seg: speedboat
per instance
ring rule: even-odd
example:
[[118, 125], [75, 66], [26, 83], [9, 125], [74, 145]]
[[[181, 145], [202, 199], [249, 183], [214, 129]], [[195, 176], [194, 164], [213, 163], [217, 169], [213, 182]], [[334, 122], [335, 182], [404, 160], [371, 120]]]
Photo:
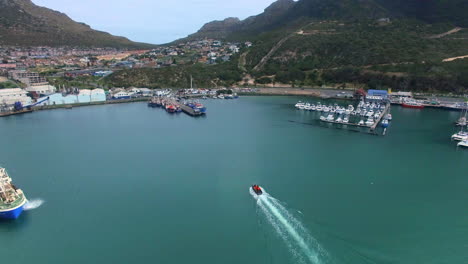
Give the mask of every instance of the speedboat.
[[334, 120], [334, 116], [331, 114], [329, 114], [326, 119], [326, 121], [333, 122]]
[[318, 104], [316, 107], [316, 111], [322, 112], [321, 111], [323, 110], [322, 105]]
[[316, 106], [313, 104], [312, 104], [310, 109], [311, 111], [315, 111], [316, 110]]
[[343, 123], [347, 124], [348, 122], [349, 124], [349, 117], [347, 116], [343, 118]]
[[459, 141], [464, 141], [468, 140], [468, 132], [461, 131], [451, 136], [452, 140]]
[[374, 125], [375, 122], [374, 121], [372, 118], [369, 118], [366, 122], [365, 124], [368, 126], [370, 126]]
[[339, 116], [336, 120], [337, 123], [342, 123], [343, 121], [343, 119]]
[[374, 111], [373, 110], [369, 110], [371, 111], [367, 112], [366, 116], [369, 117], [373, 117], [374, 115]]
[[323, 109], [324, 112], [327, 113], [329, 112], [329, 109], [326, 105]]
[[362, 126], [366, 125], [365, 124], [364, 120], [361, 119], [359, 123], [358, 124], [358, 125]]
[[326, 117], [322, 116], [320, 116], [320, 120], [322, 121], [326, 121]]
[[263, 193], [263, 192], [261, 188], [261, 187], [258, 186], [258, 185], [254, 185], [251, 187], [254, 192], [258, 195], [264, 194]]
[[386, 118], [388, 121], [392, 121], [392, 116], [389, 112], [389, 114], [387, 114]]

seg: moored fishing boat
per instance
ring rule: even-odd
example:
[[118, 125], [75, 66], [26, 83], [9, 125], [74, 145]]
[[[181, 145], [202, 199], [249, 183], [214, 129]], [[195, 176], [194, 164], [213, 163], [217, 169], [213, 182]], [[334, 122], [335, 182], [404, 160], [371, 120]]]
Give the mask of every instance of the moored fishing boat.
[[14, 219], [18, 218], [21, 214], [23, 210], [24, 205], [26, 204], [27, 200], [22, 190], [13, 185], [11, 179], [4, 168], [0, 168], [0, 218], [5, 219]]
[[403, 107], [408, 108], [419, 109], [423, 109], [424, 107], [425, 106], [421, 103], [415, 100], [408, 100], [402, 103], [402, 105]]
[[166, 111], [169, 113], [176, 113], [177, 109], [174, 105], [170, 104], [169, 103], [166, 107]]

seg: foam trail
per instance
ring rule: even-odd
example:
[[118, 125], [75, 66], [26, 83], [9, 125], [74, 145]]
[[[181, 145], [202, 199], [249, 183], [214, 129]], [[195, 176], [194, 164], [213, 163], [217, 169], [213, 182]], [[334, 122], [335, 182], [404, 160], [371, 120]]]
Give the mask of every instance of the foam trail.
[[263, 189], [263, 195], [256, 195], [250, 187], [249, 193], [257, 200], [257, 204], [275, 230], [284, 241], [290, 251], [294, 256], [296, 260], [296, 263], [307, 263], [318, 264], [322, 263], [322, 257], [327, 259], [327, 253], [313, 237], [309, 233], [299, 220], [294, 217], [278, 200], [272, 197]]
[[261, 203], [258, 204], [262, 211], [265, 215], [268, 221], [270, 222], [277, 233], [283, 240], [289, 250], [298, 261], [298, 263], [305, 264], [300, 254], [288, 238], [287, 234], [284, 229], [281, 225], [275, 218], [271, 212]]
[[[320, 263], [319, 261], [318, 254], [312, 250], [310, 248], [307, 244], [303, 237], [297, 232], [294, 226], [298, 224], [298, 221], [294, 219], [290, 214], [285, 217], [282, 213], [284, 207], [277, 207], [270, 201], [269, 197], [265, 196], [266, 197], [260, 197], [259, 201], [265, 205], [269, 210], [283, 226], [284, 228], [294, 240], [311, 263]], [[291, 222], [286, 218], [292, 219]]]
[[33, 210], [39, 208], [45, 201], [41, 199], [35, 199], [31, 200], [27, 200], [29, 201], [24, 205], [23, 209], [26, 211]]

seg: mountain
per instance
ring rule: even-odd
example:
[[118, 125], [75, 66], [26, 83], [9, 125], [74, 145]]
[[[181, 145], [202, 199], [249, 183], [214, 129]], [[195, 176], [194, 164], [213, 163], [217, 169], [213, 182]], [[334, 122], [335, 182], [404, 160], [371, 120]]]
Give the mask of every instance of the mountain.
[[74, 21], [64, 14], [44, 7], [39, 7], [29, 0], [0, 0], [0, 45], [37, 46], [71, 46], [133, 48], [147, 48], [153, 45], [133, 42], [126, 38], [114, 36], [108, 33], [94, 30], [89, 26], [83, 23], [79, 23]]
[[254, 34], [261, 31], [270, 30], [276, 24], [281, 22], [288, 10], [294, 6], [296, 2], [293, 0], [278, 0], [265, 9], [264, 12], [256, 16], [252, 16], [242, 21], [238, 18], [230, 18], [220, 21], [213, 21], [206, 24], [197, 32], [183, 39], [176, 41], [181, 42], [194, 39], [211, 38], [222, 38], [239, 39], [239, 36], [230, 36], [233, 34], [238, 33], [243, 35]]
[[177, 41], [179, 42], [194, 39], [198, 39], [207, 37], [214, 38], [220, 38], [230, 40], [242, 40], [251, 38], [257, 34], [279, 29], [283, 27], [292, 26], [299, 24], [303, 24], [311, 19], [320, 20], [335, 19], [340, 20], [353, 21], [365, 19], [390, 18], [406, 18], [417, 19], [424, 22], [431, 23], [453, 23], [462, 27], [468, 27], [468, 15], [465, 14], [468, 9], [468, 0], [332, 0], [301, 0], [297, 1], [291, 0], [278, 0], [272, 4], [261, 14], [253, 16], [241, 21], [237, 18], [229, 18], [225, 20], [209, 22], [197, 32], [184, 39]]

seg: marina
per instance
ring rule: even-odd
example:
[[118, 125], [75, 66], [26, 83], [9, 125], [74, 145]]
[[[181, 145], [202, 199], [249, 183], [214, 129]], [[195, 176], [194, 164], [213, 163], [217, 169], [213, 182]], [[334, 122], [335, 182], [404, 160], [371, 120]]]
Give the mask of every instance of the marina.
[[[336, 125], [341, 125], [345, 127], [352, 127], [352, 126], [365, 128], [369, 128], [370, 132], [374, 132], [379, 124], [384, 128], [383, 134], [385, 133], [392, 119], [390, 112], [390, 103], [380, 100], [376, 102], [366, 102], [363, 100], [356, 105], [350, 105], [346, 108], [335, 103], [334, 105], [328, 105], [318, 102], [317, 105], [308, 103], [299, 102], [295, 104], [295, 107], [300, 110], [317, 112], [320, 116], [319, 120], [322, 122], [329, 123]], [[367, 121], [363, 121], [366, 119], [367, 117]]]

